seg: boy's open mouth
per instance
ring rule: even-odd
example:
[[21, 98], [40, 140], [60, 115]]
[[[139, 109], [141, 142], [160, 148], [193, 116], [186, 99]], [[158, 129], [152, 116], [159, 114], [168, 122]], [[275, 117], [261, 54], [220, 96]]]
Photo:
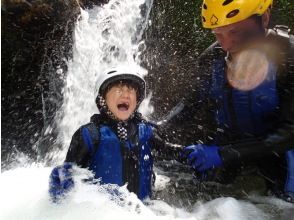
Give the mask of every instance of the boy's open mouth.
[[127, 111], [129, 108], [129, 103], [121, 103], [117, 105], [118, 110], [121, 111]]

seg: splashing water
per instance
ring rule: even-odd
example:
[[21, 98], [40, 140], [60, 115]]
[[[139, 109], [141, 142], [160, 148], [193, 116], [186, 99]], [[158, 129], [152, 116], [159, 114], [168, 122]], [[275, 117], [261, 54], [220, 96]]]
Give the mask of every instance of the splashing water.
[[[97, 219], [101, 220], [108, 219], [165, 219], [226, 220], [268, 219], [267, 215], [253, 204], [231, 198], [219, 198], [207, 203], [197, 202], [189, 211], [171, 206], [164, 202], [155, 200], [147, 201], [147, 205], [138, 200], [134, 194], [127, 191], [125, 187], [118, 188], [114, 186], [103, 186], [84, 183], [82, 180], [92, 175], [89, 171], [75, 167], [75, 188], [68, 195], [66, 199], [59, 204], [51, 204], [48, 193], [48, 177], [52, 168], [33, 163], [29, 158], [20, 157], [13, 168], [2, 173], [1, 178], [1, 210], [0, 218], [5, 220], [14, 219], [39, 219]], [[64, 100], [61, 110], [57, 113], [56, 120], [59, 131], [58, 141], [63, 147], [62, 152], [53, 152], [56, 164], [61, 163], [64, 159], [69, 142], [74, 131], [80, 126], [88, 122], [91, 115], [97, 112], [94, 100], [94, 89], [97, 76], [100, 72], [110, 67], [118, 65], [127, 65], [145, 74], [148, 72], [139, 66], [140, 62], [139, 57], [143, 43], [141, 37], [147, 22], [152, 3], [141, 0], [114, 0], [101, 7], [96, 7], [88, 11], [81, 10], [81, 15], [77, 22], [74, 36], [75, 40], [73, 58], [68, 64], [68, 71], [65, 86], [63, 90]], [[160, 190], [164, 190], [169, 181], [168, 177], [158, 175], [156, 187]], [[145, 114], [150, 114], [153, 110], [148, 103], [152, 96], [148, 96], [145, 103], [142, 103], [141, 111]], [[140, 10], [141, 5], [145, 5], [147, 13], [143, 16]]]
[[88, 171], [75, 167], [74, 177], [75, 187], [60, 204], [54, 204], [50, 202], [48, 191], [48, 178], [51, 168], [47, 167], [41, 167], [36, 165], [25, 168], [18, 168], [4, 172], [1, 181], [1, 219], [6, 220], [24, 219], [28, 220], [33, 219], [69, 219], [73, 220], [78, 219], [98, 219], [102, 220], [107, 219], [155, 219], [166, 219], [217, 220], [242, 220], [257, 219], [255, 220], [267, 219], [265, 214], [253, 205], [249, 203], [238, 201], [232, 198], [220, 198], [204, 204], [199, 202], [195, 204], [193, 209], [189, 212], [182, 208], [175, 208], [162, 201], [147, 201], [148, 205], [144, 204], [136, 198], [136, 195], [127, 191], [126, 187], [104, 186], [83, 183], [82, 180], [92, 175]]

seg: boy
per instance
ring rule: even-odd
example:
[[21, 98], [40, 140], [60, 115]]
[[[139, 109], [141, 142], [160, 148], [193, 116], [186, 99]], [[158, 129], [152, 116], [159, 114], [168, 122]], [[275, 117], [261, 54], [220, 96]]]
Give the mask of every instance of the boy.
[[95, 179], [100, 179], [102, 184], [116, 184], [121, 186], [127, 183], [128, 190], [137, 194], [138, 198], [142, 200], [151, 196], [153, 169], [153, 158], [151, 151], [155, 148], [160, 155], [169, 156], [169, 159], [178, 159], [181, 148], [163, 142], [156, 133], [155, 127], [151, 124], [145, 121], [137, 110], [145, 95], [145, 82], [140, 74], [128, 70], [120, 69], [115, 69], [100, 75], [96, 86], [96, 103], [100, 113], [92, 116], [90, 123], [82, 126], [74, 133], [64, 164], [53, 169], [50, 178], [50, 183], [49, 192], [52, 199], [56, 201], [72, 188], [74, 183], [71, 177], [73, 163], [83, 168], [87, 168], [93, 172]]

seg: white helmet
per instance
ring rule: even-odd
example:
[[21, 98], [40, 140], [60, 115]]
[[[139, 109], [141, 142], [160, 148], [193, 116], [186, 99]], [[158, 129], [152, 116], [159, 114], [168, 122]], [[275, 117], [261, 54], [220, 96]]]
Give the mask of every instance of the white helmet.
[[116, 81], [123, 80], [129, 80], [137, 84], [138, 86], [139, 91], [137, 99], [138, 103], [142, 102], [145, 97], [146, 89], [146, 83], [142, 75], [135, 71], [130, 70], [125, 68], [111, 68], [113, 69], [109, 69], [103, 73], [99, 74], [98, 78], [95, 85], [95, 92], [96, 102], [97, 100], [98, 95], [103, 95], [103, 93], [108, 86], [112, 83]]

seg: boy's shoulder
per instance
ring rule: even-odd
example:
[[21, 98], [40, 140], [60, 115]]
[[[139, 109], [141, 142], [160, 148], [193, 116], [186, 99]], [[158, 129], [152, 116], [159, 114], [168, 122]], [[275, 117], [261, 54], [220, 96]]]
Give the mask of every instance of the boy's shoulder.
[[81, 126], [80, 126], [79, 130], [81, 134], [82, 135], [84, 140], [89, 138], [90, 136], [91, 138], [92, 139], [99, 139], [100, 135], [100, 130], [99, 128], [102, 120], [101, 119], [101, 115], [99, 114], [95, 114], [91, 116], [90, 122]]
[[134, 118], [135, 122], [138, 126], [138, 124], [143, 124], [148, 126], [155, 127], [153, 128], [157, 127], [157, 123], [144, 117], [141, 113], [138, 113]]
[[83, 126], [89, 126], [87, 125], [93, 124], [97, 126], [97, 127], [101, 124], [102, 120], [102, 118], [101, 114], [95, 114], [91, 116], [90, 120], [91, 121]]

